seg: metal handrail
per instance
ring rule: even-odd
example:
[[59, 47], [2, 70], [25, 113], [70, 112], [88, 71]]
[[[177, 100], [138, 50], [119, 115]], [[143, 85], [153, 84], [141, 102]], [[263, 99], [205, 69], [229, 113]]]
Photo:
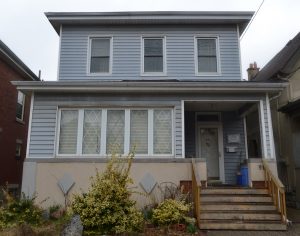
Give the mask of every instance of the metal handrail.
[[281, 215], [281, 218], [283, 223], [287, 223], [286, 204], [285, 194], [285, 190], [284, 186], [278, 177], [274, 176], [269, 166], [268, 162], [264, 159], [262, 159], [263, 167], [264, 167], [265, 181], [265, 186], [267, 189], [270, 196], [271, 196], [274, 203], [278, 211]]
[[199, 175], [197, 171], [196, 162], [195, 164], [195, 160], [193, 157], [192, 162], [192, 191], [194, 203], [194, 211], [198, 225], [199, 227], [200, 223], [200, 199], [201, 183]]

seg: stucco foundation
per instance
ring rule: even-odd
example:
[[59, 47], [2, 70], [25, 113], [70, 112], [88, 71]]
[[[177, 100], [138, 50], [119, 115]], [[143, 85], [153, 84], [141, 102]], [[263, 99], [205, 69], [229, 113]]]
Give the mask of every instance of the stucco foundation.
[[[35, 178], [35, 183], [32, 183], [32, 178], [28, 180], [24, 178], [22, 188], [27, 195], [32, 195], [34, 191], [37, 197], [36, 200], [43, 208], [55, 204], [59, 204], [64, 205], [65, 201], [64, 196], [57, 183], [60, 178], [67, 174], [71, 176], [75, 183], [68, 195], [68, 199], [71, 200], [74, 194], [87, 191], [90, 185], [90, 177], [95, 175], [96, 171], [102, 172], [106, 165], [106, 160], [94, 160], [70, 159], [65, 160], [51, 159], [27, 159], [27, 165], [24, 165], [24, 177], [31, 171], [30, 176]], [[138, 207], [142, 207], [146, 205], [151, 204], [153, 200], [159, 201], [161, 195], [160, 192], [156, 186], [150, 194], [150, 196], [146, 196], [145, 192], [139, 183], [144, 176], [148, 173], [153, 177], [158, 184], [164, 182], [171, 182], [177, 185], [183, 180], [191, 180], [191, 159], [137, 159], [133, 162], [130, 174], [134, 182], [132, 187], [134, 191], [140, 192], [144, 194], [134, 194], [134, 198], [137, 202]], [[197, 159], [196, 164], [201, 181], [206, 181], [206, 162], [202, 159]], [[26, 168], [34, 165], [36, 168]], [[31, 173], [35, 170], [35, 174]], [[31, 192], [27, 191], [31, 188]]]

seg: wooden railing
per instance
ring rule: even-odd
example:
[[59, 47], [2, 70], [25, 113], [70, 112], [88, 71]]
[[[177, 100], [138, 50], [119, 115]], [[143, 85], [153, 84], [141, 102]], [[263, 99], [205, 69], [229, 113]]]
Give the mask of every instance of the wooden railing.
[[194, 205], [194, 211], [197, 221], [199, 227], [200, 221], [200, 199], [201, 183], [200, 178], [198, 173], [197, 168], [195, 161], [195, 159], [192, 159], [192, 190]]
[[281, 215], [282, 222], [285, 223], [287, 222], [286, 205], [285, 194], [285, 190], [284, 186], [278, 178], [273, 175], [271, 170], [267, 161], [263, 159], [262, 161], [263, 163], [265, 178], [265, 186], [268, 190], [269, 195], [271, 196], [274, 203], [278, 211]]

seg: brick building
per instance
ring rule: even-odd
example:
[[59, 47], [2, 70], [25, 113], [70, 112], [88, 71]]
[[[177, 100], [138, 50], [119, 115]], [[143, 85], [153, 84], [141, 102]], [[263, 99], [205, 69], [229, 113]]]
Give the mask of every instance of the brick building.
[[26, 95], [21, 92], [18, 92], [15, 86], [11, 84], [11, 81], [23, 81], [40, 80], [0, 39], [0, 186], [8, 183], [8, 186], [13, 189], [17, 189], [21, 186], [23, 162], [26, 154], [27, 135], [31, 100], [30, 95]]

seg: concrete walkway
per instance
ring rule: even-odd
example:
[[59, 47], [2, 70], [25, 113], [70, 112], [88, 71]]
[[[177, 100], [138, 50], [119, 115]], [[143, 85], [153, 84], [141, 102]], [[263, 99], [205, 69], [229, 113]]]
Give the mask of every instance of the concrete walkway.
[[286, 231], [207, 231], [206, 234], [208, 236], [300, 236], [300, 210], [289, 208], [287, 213], [288, 215], [288, 219], [292, 221], [293, 222], [291, 226], [288, 226], [288, 230]]

